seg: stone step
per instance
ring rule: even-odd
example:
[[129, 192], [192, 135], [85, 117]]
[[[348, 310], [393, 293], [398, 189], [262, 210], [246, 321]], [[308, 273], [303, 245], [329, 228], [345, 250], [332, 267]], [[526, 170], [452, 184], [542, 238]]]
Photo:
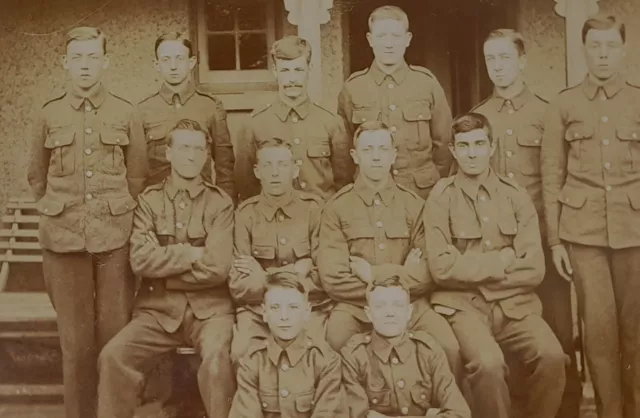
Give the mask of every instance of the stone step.
[[63, 398], [63, 385], [58, 383], [52, 384], [17, 384], [0, 384], [0, 404], [8, 403], [33, 402], [62, 402]]

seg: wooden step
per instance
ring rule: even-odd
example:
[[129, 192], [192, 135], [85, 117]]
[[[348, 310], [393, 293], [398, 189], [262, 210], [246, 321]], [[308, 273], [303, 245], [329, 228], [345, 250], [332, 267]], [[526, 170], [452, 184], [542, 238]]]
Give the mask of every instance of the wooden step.
[[0, 401], [5, 402], [19, 402], [27, 400], [30, 402], [42, 401], [53, 401], [60, 402], [63, 398], [63, 384], [0, 384]]
[[40, 322], [55, 322], [56, 314], [47, 294], [43, 292], [0, 292], [0, 324]]

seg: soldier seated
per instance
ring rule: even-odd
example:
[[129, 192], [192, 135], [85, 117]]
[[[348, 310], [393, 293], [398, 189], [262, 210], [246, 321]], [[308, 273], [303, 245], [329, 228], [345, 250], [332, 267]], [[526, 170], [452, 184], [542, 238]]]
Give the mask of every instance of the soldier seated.
[[528, 389], [525, 409], [519, 418], [550, 418], [555, 416], [561, 402], [565, 380], [565, 363], [567, 359], [556, 337], [541, 316], [542, 306], [534, 290], [543, 280], [545, 265], [536, 209], [528, 193], [514, 181], [496, 175], [489, 164], [496, 145], [492, 138], [489, 122], [483, 115], [471, 113], [460, 117], [453, 122], [454, 143], [451, 147], [459, 168], [457, 175], [438, 181], [425, 205], [424, 217], [428, 266], [438, 287], [431, 298], [436, 311], [447, 317], [460, 344], [461, 355], [469, 373], [474, 418], [508, 418], [511, 411], [510, 395], [506, 380], [507, 370], [504, 357], [512, 359], [525, 370], [521, 384]]
[[238, 389], [233, 400], [229, 418], [253, 418], [259, 416], [269, 418], [290, 417], [347, 418], [342, 386], [341, 357], [330, 348], [324, 340], [310, 336], [303, 330], [310, 315], [311, 307], [308, 300], [308, 293], [294, 272], [282, 271], [267, 275], [263, 307], [263, 317], [269, 328], [271, 335], [265, 340], [257, 341], [240, 361], [237, 375]]
[[208, 134], [196, 121], [182, 120], [169, 132], [166, 156], [171, 165], [171, 174], [163, 183], [150, 186], [139, 197], [139, 206], [135, 209], [133, 232], [131, 238], [131, 265], [135, 273], [143, 278], [135, 303], [133, 320], [105, 346], [99, 357], [99, 381], [98, 418], [132, 418], [137, 404], [137, 389], [141, 389], [145, 371], [162, 355], [181, 345], [193, 345], [203, 359], [198, 373], [198, 382], [205, 407], [210, 417], [226, 417], [230, 407], [229, 402], [235, 390], [235, 381], [229, 354], [234, 318], [234, 309], [227, 282], [232, 260], [232, 248], [229, 244], [233, 238], [233, 204], [228, 195], [219, 188], [202, 180], [200, 174], [207, 159]]
[[295, 190], [293, 182], [299, 171], [288, 143], [276, 138], [258, 144], [257, 159], [254, 171], [262, 186], [262, 193], [243, 202], [236, 212], [234, 260], [229, 287], [237, 306], [237, 322], [232, 343], [231, 356], [235, 364], [246, 352], [253, 340], [267, 338], [269, 329], [263, 320], [263, 308], [262, 303], [267, 272], [284, 271], [295, 273], [308, 292], [312, 307], [311, 318], [307, 327], [311, 335], [324, 338], [324, 328], [328, 312], [333, 305], [321, 286], [315, 260], [317, 246], [321, 199], [312, 194]]
[[471, 418], [469, 408], [456, 384], [444, 353], [431, 337], [423, 331], [409, 332], [407, 326], [413, 309], [408, 292], [397, 275], [374, 281], [367, 291], [367, 304], [364, 309], [373, 326], [373, 332], [354, 336], [341, 351], [344, 361], [343, 376], [351, 418], [374, 418], [406, 416], [461, 418]]

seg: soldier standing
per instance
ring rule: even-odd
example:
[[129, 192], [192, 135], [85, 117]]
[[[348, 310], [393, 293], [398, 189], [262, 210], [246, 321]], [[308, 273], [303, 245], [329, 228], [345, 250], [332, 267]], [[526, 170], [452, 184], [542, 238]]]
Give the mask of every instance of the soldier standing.
[[129, 322], [135, 283], [129, 264], [129, 238], [137, 195], [141, 191], [148, 170], [143, 133], [139, 117], [130, 103], [108, 92], [102, 81], [102, 77], [109, 64], [104, 33], [95, 28], [81, 27], [73, 29], [68, 33], [63, 65], [71, 78], [66, 93], [46, 103], [36, 117], [31, 132], [31, 150], [28, 178], [40, 215], [40, 243], [43, 249], [43, 272], [47, 291], [56, 310], [63, 361], [65, 408], [67, 418], [90, 418], [95, 416], [96, 387], [97, 383], [96, 362], [101, 347]]
[[98, 362], [100, 376], [98, 410], [98, 418], [132, 418], [137, 404], [137, 389], [143, 386], [144, 372], [162, 355], [181, 345], [192, 345], [203, 359], [197, 375], [200, 391], [209, 418], [226, 418], [235, 389], [235, 382], [229, 355], [234, 320], [233, 305], [228, 288], [228, 276], [232, 262], [233, 203], [226, 193], [216, 186], [201, 179], [200, 172], [208, 159], [209, 133], [195, 121], [182, 120], [168, 132], [166, 156], [171, 165], [172, 173], [163, 183], [150, 186], [140, 195], [131, 238], [131, 265], [135, 273], [142, 277], [142, 284], [136, 298], [133, 320], [104, 347]]
[[358, 125], [368, 121], [382, 120], [391, 129], [398, 152], [392, 171], [395, 182], [415, 192], [424, 199], [438, 179], [448, 174], [451, 162], [451, 156], [447, 146], [451, 138], [451, 111], [443, 90], [436, 78], [428, 69], [406, 63], [404, 55], [412, 37], [406, 12], [395, 6], [383, 6], [373, 11], [369, 18], [369, 32], [366, 36], [376, 58], [370, 67], [352, 74], [346, 82], [340, 95], [338, 112], [343, 118], [351, 138]]
[[317, 252], [321, 199], [315, 195], [293, 189], [293, 180], [298, 176], [299, 168], [294, 162], [292, 151], [288, 143], [276, 138], [257, 144], [255, 174], [262, 186], [262, 193], [246, 200], [237, 209], [234, 239], [234, 262], [229, 286], [233, 297], [238, 306], [232, 350], [232, 358], [234, 363], [242, 357], [254, 339], [265, 339], [269, 334], [267, 325], [263, 319], [263, 296], [268, 272], [287, 271], [297, 274], [307, 290], [312, 307], [311, 318], [307, 326], [309, 335], [323, 339], [326, 319], [332, 304], [322, 287], [315, 263]]
[[[527, 190], [534, 203], [540, 222], [540, 229], [544, 239], [545, 233], [542, 192], [542, 181], [540, 171], [540, 152], [542, 143], [544, 114], [548, 106], [548, 102], [531, 92], [523, 80], [523, 74], [526, 64], [525, 46], [521, 34], [509, 29], [499, 29], [490, 33], [484, 43], [484, 55], [488, 74], [494, 85], [494, 93], [471, 111], [484, 115], [491, 125], [497, 148], [492, 158], [492, 167], [497, 174], [514, 180]], [[552, 258], [545, 241], [543, 246], [545, 253], [545, 279], [537, 289], [543, 305], [543, 316], [560, 341], [564, 351], [571, 360], [567, 370], [567, 384], [564, 390], [563, 404], [558, 413], [558, 418], [579, 418], [580, 402], [582, 394], [580, 378], [578, 374], [573, 335], [573, 324], [571, 304], [571, 284], [560, 276], [553, 265]]]
[[[212, 140], [210, 154], [213, 158], [215, 170], [215, 183], [221, 188], [235, 201], [237, 196], [233, 177], [233, 171], [235, 159], [226, 120], [227, 116], [221, 101], [210, 93], [195, 85], [192, 72], [197, 62], [191, 41], [181, 33], [172, 32], [161, 35], [156, 41], [154, 48], [155, 57], [154, 66], [161, 76], [163, 80], [159, 91], [142, 101], [139, 106], [146, 137], [148, 157], [151, 171], [146, 185], [161, 183], [171, 172], [170, 164], [166, 159], [165, 154], [168, 144], [167, 136], [168, 130], [180, 120], [185, 118], [196, 121], [207, 129]], [[210, 161], [203, 168], [204, 179], [210, 181], [212, 177]]]
[[238, 136], [235, 175], [241, 201], [260, 193], [260, 185], [253, 172], [256, 161], [256, 150], [259, 143], [276, 138], [282, 139], [290, 144], [296, 164], [301, 172], [295, 183], [296, 189], [312, 193], [325, 200], [353, 179], [353, 164], [349, 155], [350, 140], [345, 131], [344, 123], [337, 115], [310, 101], [307, 90], [312, 50], [307, 41], [296, 36], [289, 36], [274, 42], [270, 52], [279, 89], [276, 101], [252, 113], [251, 118], [242, 128]]
[[638, 321], [640, 312], [640, 211], [640, 87], [629, 84], [620, 72], [625, 56], [625, 25], [610, 16], [586, 20], [582, 32], [588, 74], [580, 85], [563, 90], [547, 112], [542, 150], [543, 193], [547, 222], [547, 239], [552, 251], [554, 265], [565, 279], [573, 278], [578, 298], [580, 312], [584, 323], [587, 364], [592, 377], [599, 416], [608, 418], [637, 417], [640, 412], [640, 389], [637, 382]]
[[431, 299], [436, 311], [447, 317], [459, 342], [461, 354], [467, 370], [473, 398], [473, 418], [508, 418], [511, 413], [510, 391], [506, 381], [507, 373], [505, 358], [513, 358], [523, 372], [519, 383], [527, 388], [527, 397], [524, 410], [520, 416], [524, 418], [549, 418], [555, 416], [559, 408], [565, 383], [565, 356], [557, 339], [542, 317], [542, 306], [535, 289], [543, 279], [545, 267], [537, 216], [534, 205], [526, 190], [510, 179], [498, 176], [490, 167], [490, 159], [496, 149], [488, 120], [483, 115], [472, 113], [457, 118], [453, 125], [454, 141], [452, 152], [460, 168], [456, 175], [442, 180], [435, 186], [425, 205], [424, 218], [428, 266], [438, 287]]
[[305, 333], [305, 326], [311, 312], [307, 290], [293, 271], [282, 271], [267, 274], [265, 282], [263, 317], [270, 330], [270, 335], [265, 341], [256, 341], [241, 360], [237, 375], [238, 385], [229, 418], [253, 418], [257, 416], [267, 418], [301, 418], [305, 417], [324, 418], [347, 418], [347, 414], [342, 386], [342, 369], [340, 356], [330, 348], [323, 338], [317, 338]]

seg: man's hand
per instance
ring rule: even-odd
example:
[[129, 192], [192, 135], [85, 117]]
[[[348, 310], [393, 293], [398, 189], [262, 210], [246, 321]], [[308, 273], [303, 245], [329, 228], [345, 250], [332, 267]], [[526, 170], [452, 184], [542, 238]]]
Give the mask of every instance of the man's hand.
[[299, 277], [303, 279], [307, 277], [313, 268], [313, 261], [309, 258], [302, 258], [304, 259], [300, 259], [294, 263], [294, 268]]
[[359, 257], [355, 256], [350, 256], [350, 267], [354, 275], [367, 284], [373, 282], [373, 275], [372, 268], [369, 262]]
[[572, 280], [573, 269], [566, 249], [563, 244], [559, 244], [551, 247], [553, 262], [558, 272], [565, 280], [570, 281]]
[[418, 248], [413, 248], [409, 253], [406, 258], [404, 264], [405, 268], [413, 265], [417, 265], [420, 263], [422, 255], [422, 251]]
[[500, 250], [500, 256], [503, 266], [504, 270], [505, 270], [515, 261], [516, 257], [514, 249], [511, 247], [505, 247]]
[[233, 264], [237, 271], [248, 276], [260, 274], [267, 276], [264, 270], [260, 264], [253, 257], [244, 255], [237, 258], [239, 259], [234, 260]]
[[190, 246], [189, 251], [190, 258], [192, 263], [194, 262], [202, 259], [204, 255], [205, 247], [196, 247]]

